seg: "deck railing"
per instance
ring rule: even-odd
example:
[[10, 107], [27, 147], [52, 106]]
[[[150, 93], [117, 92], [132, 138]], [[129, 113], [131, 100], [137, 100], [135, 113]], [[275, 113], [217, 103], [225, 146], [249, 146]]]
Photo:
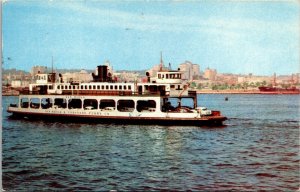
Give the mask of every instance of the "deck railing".
[[[102, 96], [106, 95], [111, 96], [169, 96], [171, 92], [170, 91], [166, 91], [146, 92], [134, 92], [130, 90], [122, 90], [124, 91], [118, 90], [62, 90], [61, 94], [50, 93], [52, 94], [50, 95], [83, 95]], [[19, 94], [26, 95], [46, 95], [48, 94], [47, 91], [43, 90], [37, 90], [31, 91], [27, 90], [23, 90], [19, 92], [21, 93]], [[188, 96], [195, 96], [197, 95], [196, 91], [188, 91]]]

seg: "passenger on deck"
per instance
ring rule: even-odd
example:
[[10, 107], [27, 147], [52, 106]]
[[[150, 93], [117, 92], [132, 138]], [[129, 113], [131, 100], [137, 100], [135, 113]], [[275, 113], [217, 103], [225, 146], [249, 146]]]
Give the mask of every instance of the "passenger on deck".
[[175, 107], [171, 105], [171, 103], [170, 102], [166, 102], [164, 106], [163, 107], [163, 111], [174, 111], [175, 109]]

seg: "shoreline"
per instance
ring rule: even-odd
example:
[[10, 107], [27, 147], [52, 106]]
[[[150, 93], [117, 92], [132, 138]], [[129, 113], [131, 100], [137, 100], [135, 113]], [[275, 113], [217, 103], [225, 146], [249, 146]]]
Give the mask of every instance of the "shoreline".
[[260, 94], [277, 95], [283, 94], [287, 95], [287, 94], [291, 95], [295, 95], [300, 94], [300, 92], [285, 91], [281, 91], [265, 92], [257, 90], [196, 90], [197, 94]]

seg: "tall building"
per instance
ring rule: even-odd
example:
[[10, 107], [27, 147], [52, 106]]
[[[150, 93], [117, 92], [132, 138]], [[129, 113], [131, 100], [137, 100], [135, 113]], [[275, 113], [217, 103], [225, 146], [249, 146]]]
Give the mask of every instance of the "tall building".
[[200, 66], [197, 64], [193, 64], [193, 63], [189, 61], [185, 61], [185, 62], [179, 65], [179, 70], [183, 72], [183, 79], [191, 80], [198, 79], [198, 78], [200, 75]]
[[292, 74], [292, 79], [294, 84], [299, 84], [300, 74], [300, 73], [295, 73], [297, 74]]
[[212, 69], [208, 68], [204, 71], [204, 78], [208, 79], [213, 81], [217, 79], [216, 78], [217, 73], [216, 69]]
[[34, 66], [33, 68], [32, 66], [31, 72], [30, 72], [32, 76], [36, 76], [34, 75], [41, 73], [46, 73], [47, 69], [47, 67], [43, 66]]
[[89, 82], [93, 80], [92, 75], [85, 70], [81, 70], [80, 72], [76, 72], [72, 73], [69, 72], [62, 74], [63, 78], [63, 81], [66, 82]]

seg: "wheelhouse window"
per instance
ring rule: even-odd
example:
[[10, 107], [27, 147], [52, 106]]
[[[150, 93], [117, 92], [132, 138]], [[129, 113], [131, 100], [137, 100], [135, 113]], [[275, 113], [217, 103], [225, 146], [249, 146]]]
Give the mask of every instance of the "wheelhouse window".
[[82, 100], [80, 99], [70, 99], [68, 103], [68, 108], [71, 109], [78, 109], [82, 108]]
[[97, 85], [97, 89], [100, 90], [100, 85]]
[[90, 110], [94, 110], [98, 108], [98, 101], [95, 99], [86, 99], [85, 98], [84, 103], [83, 105], [84, 109]]
[[119, 100], [118, 103], [117, 107], [118, 111], [123, 112], [133, 112], [134, 110], [134, 101], [132, 100]]
[[40, 108], [40, 99], [38, 98], [31, 98], [30, 101], [30, 108], [36, 109]]
[[100, 101], [99, 109], [100, 108], [102, 110], [115, 110], [115, 101], [110, 99], [104, 99]]
[[194, 102], [193, 98], [168, 98], [170, 99], [165, 99], [163, 100], [162, 111], [165, 112], [172, 112], [177, 111], [175, 112], [181, 111], [183, 110], [187, 112], [191, 112], [191, 108], [192, 110], [194, 107]]
[[119, 90], [122, 90], [122, 86], [120, 84], [119, 86]]
[[128, 89], [131, 90], [131, 85], [130, 86], [129, 84]]
[[137, 103], [137, 107], [136, 107], [138, 112], [155, 112], [156, 108], [156, 102], [153, 100], [138, 100]]
[[194, 103], [193, 98], [184, 98], [180, 101], [182, 102], [178, 102], [179, 105], [185, 107], [189, 108], [193, 108], [194, 107]]
[[52, 102], [50, 101], [53, 101], [49, 98], [42, 98], [41, 101], [41, 105], [42, 109], [47, 109], [52, 107]]
[[28, 108], [29, 106], [29, 99], [27, 98], [22, 98], [20, 102], [21, 102], [21, 108]]
[[60, 98], [55, 98], [54, 101], [54, 107], [57, 108], [66, 108], [67, 104], [66, 103], [66, 99]]

